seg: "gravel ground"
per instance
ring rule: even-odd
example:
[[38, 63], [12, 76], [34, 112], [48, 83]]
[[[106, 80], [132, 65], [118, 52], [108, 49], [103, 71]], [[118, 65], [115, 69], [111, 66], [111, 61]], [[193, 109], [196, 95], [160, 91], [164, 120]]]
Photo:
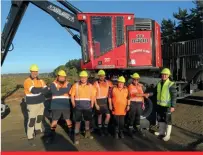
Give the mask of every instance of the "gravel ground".
[[[7, 102], [11, 109], [11, 113], [4, 119], [2, 121], [1, 135], [2, 139], [2, 151], [151, 151], [169, 151], [192, 150], [198, 150], [203, 151], [203, 139], [200, 134], [202, 134], [203, 130], [203, 106], [198, 106], [178, 103], [175, 111], [173, 115], [173, 126], [171, 138], [170, 142], [164, 142], [158, 139], [152, 134], [146, 130], [147, 137], [144, 139], [138, 136], [134, 141], [130, 137], [126, 136], [126, 138], [122, 140], [115, 140], [111, 137], [99, 137], [95, 134], [93, 140], [82, 139], [79, 146], [75, 146], [67, 135], [65, 131], [59, 126], [57, 129], [57, 135], [55, 143], [47, 145], [44, 141], [44, 137], [36, 137], [36, 147], [32, 147], [28, 145], [25, 133], [24, 124], [24, 117], [22, 113], [23, 105], [19, 99], [15, 100], [11, 100]], [[44, 124], [46, 128], [50, 125], [45, 119]], [[196, 95], [203, 96], [203, 92]]]

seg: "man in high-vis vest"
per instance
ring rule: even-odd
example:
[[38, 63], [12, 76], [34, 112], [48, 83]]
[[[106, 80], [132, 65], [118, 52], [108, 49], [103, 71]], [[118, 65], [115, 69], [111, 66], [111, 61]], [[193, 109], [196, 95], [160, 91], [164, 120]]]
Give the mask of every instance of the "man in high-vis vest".
[[55, 135], [55, 130], [57, 126], [57, 123], [61, 116], [63, 116], [63, 118], [66, 122], [68, 129], [69, 134], [71, 134], [72, 130], [72, 123], [70, 119], [71, 112], [70, 107], [71, 109], [71, 102], [69, 94], [69, 92], [71, 88], [71, 84], [67, 81], [66, 77], [67, 77], [66, 73], [64, 70], [60, 70], [57, 75], [57, 77], [55, 81], [50, 85], [50, 89], [52, 94], [51, 109], [52, 118], [51, 129], [51, 133], [49, 138], [47, 142], [51, 142], [54, 140], [56, 133]]
[[118, 79], [118, 83], [117, 86], [113, 87], [109, 93], [109, 108], [112, 112], [114, 121], [114, 135], [116, 139], [118, 139], [120, 135], [120, 138], [124, 138], [123, 129], [124, 131], [124, 119], [127, 112], [130, 108], [130, 102], [129, 93], [127, 87], [124, 86], [125, 82], [126, 82], [124, 77], [122, 76], [121, 75]]
[[27, 105], [28, 115], [27, 134], [28, 139], [29, 143], [33, 146], [35, 146], [35, 143], [33, 142], [35, 134], [39, 134], [43, 133], [42, 128], [42, 123], [44, 112], [44, 105], [45, 97], [44, 95], [48, 92], [48, 88], [43, 80], [38, 77], [38, 73], [39, 69], [37, 65], [33, 64], [35, 65], [31, 65], [30, 70], [31, 74], [30, 75], [24, 82], [24, 91], [26, 96], [25, 99]]
[[[100, 135], [102, 136], [105, 135], [103, 134], [108, 135], [108, 126], [110, 118], [110, 112], [108, 106], [108, 98], [109, 88], [111, 88], [113, 86], [111, 81], [105, 79], [105, 71], [103, 70], [99, 70], [98, 74], [99, 78], [98, 80], [94, 82], [94, 86], [96, 90], [96, 97], [95, 104], [96, 112], [98, 116], [98, 126], [99, 130], [98, 130]], [[102, 115], [104, 114], [106, 115], [104, 123], [104, 131], [102, 131]]]
[[75, 127], [75, 144], [79, 144], [80, 134], [80, 125], [83, 117], [85, 121], [85, 138], [93, 139], [93, 138], [90, 131], [90, 122], [92, 119], [92, 109], [94, 105], [96, 91], [94, 87], [87, 81], [88, 79], [88, 73], [85, 71], [81, 71], [79, 75], [80, 77], [80, 81], [75, 83], [72, 87], [70, 91], [72, 105], [74, 109], [75, 115], [75, 122], [76, 120]]
[[135, 130], [138, 131], [139, 134], [143, 135], [142, 131], [140, 127], [140, 118], [142, 111], [144, 103], [144, 97], [148, 98], [149, 96], [149, 94], [145, 94], [143, 90], [143, 85], [140, 83], [139, 82], [140, 77], [138, 73], [135, 73], [132, 75], [131, 76], [133, 80], [131, 84], [128, 87], [129, 92], [130, 96], [130, 103], [129, 120], [129, 135], [133, 138], [135, 138], [135, 135], [133, 133], [134, 124], [136, 124], [136, 126]]
[[159, 127], [159, 131], [154, 133], [156, 134], [154, 135], [160, 136], [164, 141], [168, 141], [170, 138], [171, 133], [172, 129], [172, 126], [171, 113], [175, 111], [174, 105], [175, 107], [177, 97], [177, 93], [176, 86], [174, 82], [170, 81], [169, 77], [171, 74], [170, 70], [168, 68], [164, 68], [161, 72], [161, 76], [162, 80], [158, 83], [157, 88], [157, 117], [159, 124], [158, 122]]

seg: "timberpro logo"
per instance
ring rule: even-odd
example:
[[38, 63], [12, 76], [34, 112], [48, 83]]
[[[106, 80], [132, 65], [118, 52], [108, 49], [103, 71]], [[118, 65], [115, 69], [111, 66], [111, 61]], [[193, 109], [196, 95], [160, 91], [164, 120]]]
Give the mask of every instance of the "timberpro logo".
[[52, 5], [49, 5], [47, 8], [53, 12], [54, 12], [59, 15], [67, 19], [72, 22], [74, 22], [74, 17], [73, 17], [69, 14], [56, 7]]
[[132, 39], [131, 42], [134, 43], [148, 43], [149, 41], [149, 39], [144, 37], [144, 35], [142, 34], [137, 34], [135, 39]]

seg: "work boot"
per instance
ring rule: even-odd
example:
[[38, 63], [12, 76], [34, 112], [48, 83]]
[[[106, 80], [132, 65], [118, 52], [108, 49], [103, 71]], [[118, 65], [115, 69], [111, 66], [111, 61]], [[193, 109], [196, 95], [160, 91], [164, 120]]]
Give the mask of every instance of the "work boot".
[[98, 128], [98, 133], [100, 136], [104, 136], [104, 134], [101, 127]]
[[109, 127], [104, 127], [104, 133], [107, 137], [109, 135], [108, 128]]
[[90, 130], [86, 130], [85, 134], [85, 138], [92, 139], [93, 139], [93, 135], [92, 137]]
[[49, 135], [48, 134], [48, 139], [46, 141], [47, 145], [49, 143], [52, 143], [55, 139], [56, 134], [55, 131], [51, 131]]
[[136, 128], [136, 132], [141, 136], [145, 136], [145, 135], [142, 128], [141, 129], [140, 125], [137, 125]]
[[74, 135], [74, 130], [71, 126], [71, 128], [68, 128], [68, 136], [70, 137]]
[[80, 134], [78, 133], [74, 135], [76, 136], [75, 137], [74, 144], [78, 145], [79, 143], [80, 138]]
[[28, 143], [33, 147], [37, 146], [36, 145], [34, 142], [34, 138], [30, 139], [28, 139]]
[[164, 141], [168, 141], [170, 138], [172, 127], [172, 125], [168, 125], [167, 127], [166, 136], [164, 137], [163, 138]]
[[166, 124], [163, 122], [159, 122], [159, 127], [158, 132], [155, 132], [154, 134], [159, 137], [164, 137], [165, 136]]
[[138, 134], [141, 136], [145, 137], [146, 136], [143, 129], [141, 128], [139, 129], [138, 130]]
[[120, 130], [119, 134], [120, 132], [120, 138], [123, 139], [124, 137], [123, 130]]
[[44, 134], [44, 132], [40, 130], [35, 130], [35, 136], [40, 136]]
[[115, 139], [119, 139], [119, 137], [118, 133], [115, 133], [114, 136]]
[[114, 132], [114, 137], [115, 139], [119, 139], [118, 133], [118, 129], [115, 129]]
[[134, 140], [135, 136], [133, 132], [133, 128], [129, 128], [128, 132], [129, 136], [133, 138]]

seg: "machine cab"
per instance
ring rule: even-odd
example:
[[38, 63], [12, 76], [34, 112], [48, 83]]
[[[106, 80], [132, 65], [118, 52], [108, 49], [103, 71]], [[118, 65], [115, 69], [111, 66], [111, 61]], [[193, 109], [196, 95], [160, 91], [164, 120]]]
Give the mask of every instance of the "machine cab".
[[[81, 40], [82, 54], [82, 60], [81, 64], [82, 68], [91, 69], [118, 69], [144, 67], [153, 67], [158, 68], [161, 64], [161, 50], [159, 49], [160, 39], [160, 29], [159, 25], [155, 22], [151, 20], [143, 20], [136, 18], [134, 18], [134, 14], [124, 14], [108, 13], [110, 14], [102, 13], [81, 13], [77, 15], [77, 17], [81, 24], [80, 36]], [[146, 27], [146, 23], [149, 24], [150, 22], [150, 27]], [[156, 43], [157, 47], [154, 47]], [[157, 32], [156, 34], [153, 32]]]

